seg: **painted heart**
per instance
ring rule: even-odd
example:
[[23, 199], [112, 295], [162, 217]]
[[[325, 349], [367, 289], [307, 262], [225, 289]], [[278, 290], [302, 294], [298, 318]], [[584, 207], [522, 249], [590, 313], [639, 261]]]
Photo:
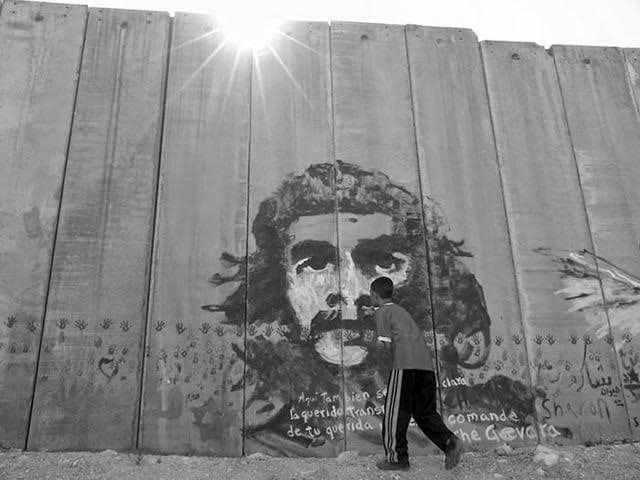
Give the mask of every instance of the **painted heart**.
[[107, 381], [111, 381], [111, 379], [117, 374], [119, 369], [118, 365], [113, 358], [101, 358], [98, 363], [98, 367], [100, 371], [107, 379]]

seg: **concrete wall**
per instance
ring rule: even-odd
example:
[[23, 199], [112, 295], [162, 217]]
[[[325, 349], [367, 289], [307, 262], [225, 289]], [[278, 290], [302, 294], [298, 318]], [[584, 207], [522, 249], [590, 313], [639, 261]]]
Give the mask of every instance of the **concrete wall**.
[[[278, 455], [333, 456], [346, 449], [378, 453], [388, 360], [376, 345], [371, 318], [364, 315], [370, 281], [387, 274], [397, 283], [396, 300], [413, 314], [437, 356], [441, 411], [447, 423], [472, 448], [487, 449], [499, 444], [586, 443], [640, 438], [640, 158], [640, 50], [557, 45], [548, 51], [534, 44], [484, 41], [465, 29], [346, 23], [287, 22], [269, 49], [251, 55], [225, 42], [213, 18], [201, 15], [98, 9], [65, 5], [4, 1], [0, 13], [0, 446], [35, 449], [130, 450], [234, 456], [258, 451]], [[434, 448], [413, 425], [409, 433], [412, 448]]]

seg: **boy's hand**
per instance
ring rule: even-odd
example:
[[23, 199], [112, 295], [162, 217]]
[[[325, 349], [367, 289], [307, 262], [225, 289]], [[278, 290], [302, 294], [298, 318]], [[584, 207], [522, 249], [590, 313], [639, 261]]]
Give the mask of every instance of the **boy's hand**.
[[375, 307], [371, 306], [361, 306], [362, 310], [365, 316], [372, 316], [375, 312]]

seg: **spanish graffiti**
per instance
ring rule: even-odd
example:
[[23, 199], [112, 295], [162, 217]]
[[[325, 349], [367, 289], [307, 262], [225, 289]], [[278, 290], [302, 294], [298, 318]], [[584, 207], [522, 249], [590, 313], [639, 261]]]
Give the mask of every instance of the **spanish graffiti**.
[[[448, 424], [454, 428], [454, 432], [464, 441], [469, 443], [485, 441], [494, 442], [507, 442], [531, 440], [555, 438], [563, 434], [551, 424], [545, 423], [540, 423], [537, 428], [526, 418], [521, 418], [514, 410], [507, 413], [503, 409], [500, 413], [470, 412], [449, 415], [446, 420]], [[469, 429], [459, 428], [470, 424], [473, 428]], [[484, 428], [475, 428], [480, 424]]]
[[[356, 432], [373, 443], [379, 442], [388, 360], [375, 341], [374, 326], [365, 308], [371, 304], [368, 295], [370, 281], [382, 275], [392, 278], [397, 287], [393, 297], [415, 317], [430, 344], [437, 344], [445, 401], [459, 410], [477, 407], [483, 413], [507, 411], [515, 413], [505, 423], [527, 428], [533, 419], [535, 400], [544, 393], [531, 391], [525, 384], [507, 375], [481, 376], [468, 383], [466, 375], [485, 366], [491, 349], [491, 323], [480, 284], [459, 258], [472, 256], [463, 249], [463, 242], [447, 239], [445, 217], [437, 203], [426, 197], [423, 205], [417, 196], [392, 182], [386, 174], [347, 163], [311, 165], [305, 172], [288, 175], [274, 194], [261, 203], [251, 225], [257, 249], [246, 260], [225, 253], [220, 260], [238, 266], [234, 276], [213, 275], [208, 281], [216, 288], [231, 283], [239, 286], [222, 303], [202, 305], [204, 311], [224, 312], [226, 323], [241, 329], [245, 322], [244, 307], [247, 301], [247, 346], [235, 341], [232, 347], [238, 358], [246, 362], [246, 398], [245, 435], [265, 448], [287, 454], [301, 448], [317, 447], [344, 438], [344, 430]], [[446, 279], [451, 295], [436, 300], [437, 320], [432, 326], [423, 227], [423, 206], [431, 242], [432, 273]], [[350, 372], [343, 379], [342, 368]]]
[[[324, 435], [331, 440], [342, 437], [345, 431], [357, 431], [361, 432], [377, 430], [378, 422], [372, 423], [371, 418], [381, 418], [384, 413], [384, 406], [381, 402], [387, 392], [382, 389], [378, 389], [373, 397], [367, 392], [351, 392], [346, 394], [351, 402], [367, 401], [368, 406], [364, 408], [359, 408], [352, 406], [342, 407], [342, 398], [339, 394], [331, 396], [324, 392], [315, 392], [311, 397], [304, 393], [298, 397], [289, 411], [289, 420], [291, 421], [287, 435], [292, 438], [301, 437], [319, 439]], [[311, 426], [314, 419], [327, 419], [320, 428]], [[299, 428], [300, 420], [307, 426], [303, 429]], [[319, 430], [324, 427], [324, 431]]]
[[[534, 421], [536, 412], [535, 408], [536, 400], [545, 397], [545, 392], [541, 389], [533, 390], [521, 382], [496, 373], [495, 375], [484, 382], [467, 386], [459, 386], [456, 390], [456, 403], [451, 403], [447, 405], [457, 407], [456, 410], [465, 411], [472, 409], [479, 409], [483, 414], [491, 416], [496, 412], [509, 411], [515, 416], [509, 416], [507, 420], [511, 423], [518, 426], [529, 425]], [[446, 388], [443, 397], [444, 401], [449, 401], [450, 397]], [[459, 402], [461, 396], [463, 401]]]

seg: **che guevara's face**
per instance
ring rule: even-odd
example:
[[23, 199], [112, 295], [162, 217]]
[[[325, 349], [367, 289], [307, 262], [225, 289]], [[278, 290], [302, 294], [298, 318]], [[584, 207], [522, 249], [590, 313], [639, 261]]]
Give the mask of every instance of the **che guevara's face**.
[[348, 367], [361, 364], [366, 358], [369, 348], [374, 348], [375, 342], [366, 339], [365, 332], [374, 329], [373, 321], [370, 316], [365, 317], [364, 306], [370, 305], [369, 292], [370, 283], [382, 275], [392, 279], [396, 287], [402, 287], [407, 281], [412, 267], [410, 253], [406, 251], [406, 243], [393, 235], [393, 221], [390, 216], [379, 213], [367, 215], [341, 213], [338, 217], [339, 245], [336, 245], [336, 216], [332, 214], [300, 217], [289, 229], [290, 242], [285, 252], [287, 275], [287, 294], [303, 333], [303, 341], [312, 341], [319, 356], [327, 362]]

